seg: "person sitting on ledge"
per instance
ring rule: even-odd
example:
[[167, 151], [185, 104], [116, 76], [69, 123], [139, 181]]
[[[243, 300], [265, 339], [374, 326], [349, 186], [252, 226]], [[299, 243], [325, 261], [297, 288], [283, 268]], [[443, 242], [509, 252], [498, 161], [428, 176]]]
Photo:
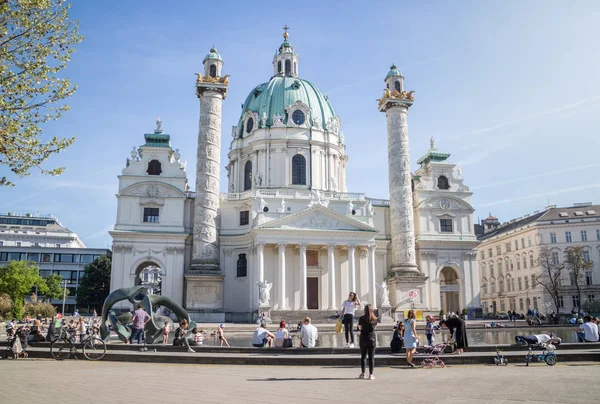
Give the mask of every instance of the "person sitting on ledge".
[[261, 322], [260, 326], [255, 329], [252, 339], [252, 346], [259, 348], [263, 347], [267, 345], [272, 348], [273, 340], [275, 337], [275, 335], [267, 330], [265, 322]]
[[316, 340], [318, 339], [318, 332], [316, 327], [311, 324], [311, 317], [306, 317], [303, 322], [303, 325], [300, 332], [301, 337], [300, 342], [300, 347], [307, 348], [314, 348], [316, 344]]
[[281, 348], [285, 347], [285, 340], [289, 339], [289, 334], [286, 325], [285, 321], [281, 320], [279, 327], [275, 334], [275, 344], [274, 342], [275, 347]]
[[200, 346], [203, 345], [204, 338], [203, 334], [203, 330], [200, 329], [196, 327], [192, 329], [192, 336], [193, 338], [192, 345], [196, 346]]
[[578, 329], [582, 330], [578, 336], [581, 342], [598, 342], [599, 336], [598, 327], [597, 323], [593, 321], [591, 315], [586, 315], [584, 318], [584, 324], [580, 325]]
[[182, 346], [184, 345], [188, 347], [188, 352], [195, 352], [189, 345], [186, 335], [188, 331], [187, 329], [189, 325], [186, 319], [181, 319], [179, 326], [176, 330], [173, 342], [173, 346]]

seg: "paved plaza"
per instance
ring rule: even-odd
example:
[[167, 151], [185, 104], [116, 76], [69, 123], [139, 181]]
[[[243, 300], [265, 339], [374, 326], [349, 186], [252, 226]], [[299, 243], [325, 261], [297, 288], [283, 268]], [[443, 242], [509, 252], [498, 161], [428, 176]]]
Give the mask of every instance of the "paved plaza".
[[189, 402], [212, 403], [313, 403], [318, 402], [339, 403], [391, 402], [428, 403], [580, 403], [597, 401], [600, 391], [597, 381], [600, 374], [600, 365], [582, 364], [559, 364], [553, 367], [538, 364], [528, 367], [520, 365], [503, 367], [489, 366], [455, 366], [442, 369], [411, 369], [399, 367], [376, 368], [376, 381], [358, 380], [359, 368], [233, 366], [205, 365], [144, 364], [108, 362], [33, 360], [1, 360], [0, 365], [0, 389], [11, 404], [38, 402], [83, 403], [180, 403]]

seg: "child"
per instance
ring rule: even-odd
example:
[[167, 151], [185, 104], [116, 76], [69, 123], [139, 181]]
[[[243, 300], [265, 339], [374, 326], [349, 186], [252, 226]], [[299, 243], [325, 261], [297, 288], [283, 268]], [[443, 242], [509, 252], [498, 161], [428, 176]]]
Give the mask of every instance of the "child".
[[217, 336], [220, 342], [220, 346], [223, 346], [224, 343], [227, 347], [230, 347], [227, 340], [224, 335], [224, 324], [220, 324], [217, 330]]
[[193, 340], [194, 345], [198, 346], [203, 345], [204, 338], [203, 334], [203, 330], [199, 329], [197, 327], [193, 329], [192, 328]]
[[431, 316], [426, 316], [426, 321], [425, 332], [428, 343], [430, 346], [434, 344], [434, 340], [435, 332], [433, 320]]
[[165, 321], [163, 331], [163, 339], [162, 341], [163, 345], [167, 345], [168, 343], [168, 339], [170, 331], [170, 325], [168, 321]]

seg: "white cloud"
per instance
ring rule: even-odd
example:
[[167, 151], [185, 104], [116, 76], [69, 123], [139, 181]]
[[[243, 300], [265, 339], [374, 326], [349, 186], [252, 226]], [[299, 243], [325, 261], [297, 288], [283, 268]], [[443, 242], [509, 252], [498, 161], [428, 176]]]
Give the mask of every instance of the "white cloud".
[[492, 202], [477, 205], [478, 208], [485, 207], [506, 204], [526, 200], [533, 199], [555, 195], [592, 189], [600, 188], [600, 184], [594, 184], [590, 185], [586, 185], [567, 188], [560, 189], [548, 192], [527, 195], [520, 197], [508, 199], [500, 200]]

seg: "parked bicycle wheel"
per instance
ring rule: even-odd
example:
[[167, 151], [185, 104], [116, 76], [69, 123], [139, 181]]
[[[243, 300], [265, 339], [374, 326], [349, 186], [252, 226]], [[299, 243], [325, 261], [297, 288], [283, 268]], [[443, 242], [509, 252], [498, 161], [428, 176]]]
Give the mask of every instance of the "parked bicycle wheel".
[[60, 338], [53, 341], [50, 349], [52, 357], [57, 360], [63, 360], [69, 358], [71, 354], [73, 346], [72, 342], [66, 338]]
[[545, 361], [549, 366], [553, 366], [556, 364], [557, 360], [556, 356], [551, 355], [547, 355], [549, 356], [546, 356]]
[[85, 343], [83, 347], [83, 352], [85, 357], [89, 360], [98, 360], [102, 359], [105, 355], [106, 351], [106, 346], [103, 340], [98, 338], [94, 337], [89, 339]]

